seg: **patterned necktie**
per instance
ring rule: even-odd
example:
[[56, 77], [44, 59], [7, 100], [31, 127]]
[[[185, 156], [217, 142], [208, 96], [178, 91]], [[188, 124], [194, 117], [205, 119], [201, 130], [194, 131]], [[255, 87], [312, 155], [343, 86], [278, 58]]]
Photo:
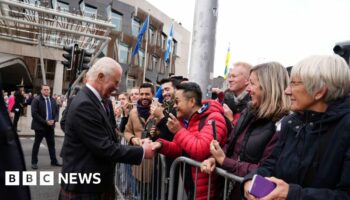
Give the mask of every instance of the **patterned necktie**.
[[48, 120], [52, 120], [53, 119], [52, 116], [52, 112], [51, 103], [48, 97], [45, 97], [46, 106], [47, 110], [47, 118]]
[[102, 100], [103, 105], [105, 110], [107, 114], [108, 116], [109, 114], [109, 109], [108, 100]]

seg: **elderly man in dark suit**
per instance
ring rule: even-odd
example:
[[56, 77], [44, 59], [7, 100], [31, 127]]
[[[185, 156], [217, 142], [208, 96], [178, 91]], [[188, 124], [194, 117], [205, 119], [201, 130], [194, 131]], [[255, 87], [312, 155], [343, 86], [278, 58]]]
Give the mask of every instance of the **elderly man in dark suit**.
[[58, 107], [55, 100], [50, 96], [50, 87], [47, 85], [42, 85], [41, 88], [41, 95], [40, 95], [33, 99], [31, 106], [32, 116], [33, 120], [32, 121], [31, 127], [35, 132], [35, 139], [32, 150], [32, 160], [31, 160], [33, 170], [38, 168], [37, 162], [38, 164], [38, 154], [41, 141], [45, 137], [47, 144], [51, 161], [51, 166], [63, 166], [57, 161], [55, 149], [55, 145], [54, 130], [55, 124], [58, 120], [59, 113], [58, 112]]
[[115, 163], [119, 162], [131, 164], [140, 164], [144, 158], [153, 158], [154, 152], [151, 148], [151, 142], [146, 140], [141, 146], [126, 146], [119, 144], [116, 140], [116, 136], [108, 116], [108, 108], [106, 108], [105, 103], [113, 91], [117, 90], [121, 79], [122, 72], [122, 68], [117, 62], [110, 58], [104, 57], [99, 60], [91, 67], [87, 73], [87, 79], [86, 86], [82, 88], [72, 101], [68, 110], [65, 128], [65, 138], [62, 150], [63, 165], [62, 174], [68, 173], [93, 174], [99, 173], [100, 183], [96, 184], [79, 182], [74, 184], [62, 182], [59, 200], [74, 199], [87, 199], [112, 200], [115, 196], [114, 183]]

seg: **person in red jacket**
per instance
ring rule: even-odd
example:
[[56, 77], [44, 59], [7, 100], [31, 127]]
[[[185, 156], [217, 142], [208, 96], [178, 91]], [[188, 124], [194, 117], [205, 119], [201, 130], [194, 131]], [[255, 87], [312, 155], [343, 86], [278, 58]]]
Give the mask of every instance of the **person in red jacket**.
[[[226, 123], [223, 114], [224, 111], [220, 103], [214, 100], [209, 100], [201, 101], [202, 97], [201, 89], [198, 84], [191, 82], [183, 83], [178, 86], [175, 95], [175, 106], [177, 113], [177, 117], [171, 114], [168, 120], [167, 125], [170, 131], [175, 135], [172, 142], [163, 139], [159, 139], [152, 144], [154, 149], [159, 149], [161, 153], [166, 156], [175, 158], [182, 155], [188, 156], [190, 158], [200, 162], [210, 157], [210, 143], [213, 139], [213, 132], [212, 125], [207, 121], [212, 120], [216, 120], [217, 140], [222, 147], [225, 144], [227, 139], [227, 134]], [[196, 191], [196, 200], [207, 199], [208, 191], [208, 175], [200, 172], [198, 172]], [[191, 188], [195, 182], [195, 168], [191, 167], [192, 179], [189, 180], [190, 184], [186, 180], [184, 184], [190, 186], [186, 188], [188, 193], [188, 197], [192, 199], [193, 194]], [[211, 177], [210, 198], [214, 197], [215, 188], [214, 185], [217, 178]], [[205, 120], [204, 125], [200, 125], [202, 120]]]

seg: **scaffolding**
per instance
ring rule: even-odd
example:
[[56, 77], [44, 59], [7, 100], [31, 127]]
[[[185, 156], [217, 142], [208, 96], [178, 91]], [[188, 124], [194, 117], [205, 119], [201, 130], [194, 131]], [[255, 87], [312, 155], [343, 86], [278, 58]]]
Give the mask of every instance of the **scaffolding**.
[[70, 12], [66, 9], [61, 8], [57, 5], [50, 7], [48, 1], [35, 1], [25, 0], [21, 1], [15, 0], [0, 0], [0, 39], [8, 40], [26, 44], [50, 47], [60, 49], [67, 45], [74, 44], [78, 44], [79, 47], [94, 52], [95, 57], [92, 60], [104, 49], [110, 40], [109, 35], [114, 26], [108, 19], [106, 20], [97, 19], [96, 15], [90, 15], [88, 16], [82, 12], [74, 10]]

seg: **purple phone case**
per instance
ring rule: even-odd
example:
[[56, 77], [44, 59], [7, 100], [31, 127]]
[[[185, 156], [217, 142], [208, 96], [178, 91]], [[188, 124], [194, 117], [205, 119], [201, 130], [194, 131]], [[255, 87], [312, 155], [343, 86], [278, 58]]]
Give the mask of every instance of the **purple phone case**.
[[254, 175], [252, 182], [251, 189], [250, 187], [249, 193], [258, 198], [261, 198], [267, 195], [272, 191], [273, 191], [276, 186], [276, 184], [270, 181], [259, 175]]

